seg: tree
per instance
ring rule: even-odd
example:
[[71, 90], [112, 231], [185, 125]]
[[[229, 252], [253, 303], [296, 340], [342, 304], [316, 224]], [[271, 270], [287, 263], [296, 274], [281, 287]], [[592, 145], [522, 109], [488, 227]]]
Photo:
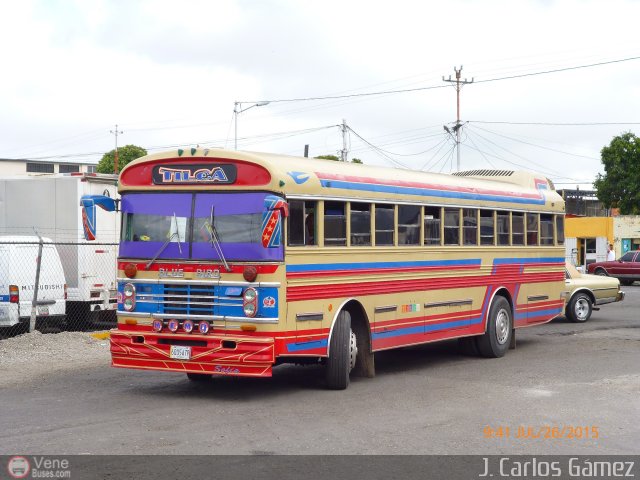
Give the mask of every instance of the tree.
[[[118, 148], [118, 173], [123, 169], [125, 165], [138, 158], [147, 155], [147, 151], [141, 147], [133, 145], [128, 145]], [[98, 173], [114, 173], [114, 165], [115, 149], [104, 154], [102, 158], [98, 164], [96, 169]]]
[[601, 150], [601, 160], [604, 166], [605, 174], [598, 174], [594, 184], [599, 199], [608, 208], [612, 207], [619, 208], [621, 214], [626, 215], [630, 214], [635, 215], [640, 214], [640, 139], [630, 132], [614, 137], [610, 144]]
[[[317, 156], [313, 158], [320, 159], [325, 159], [335, 161], [340, 161], [340, 158], [334, 155], [320, 155], [322, 156]], [[353, 158], [350, 163], [363, 164], [362, 160], [361, 160], [357, 158]]]

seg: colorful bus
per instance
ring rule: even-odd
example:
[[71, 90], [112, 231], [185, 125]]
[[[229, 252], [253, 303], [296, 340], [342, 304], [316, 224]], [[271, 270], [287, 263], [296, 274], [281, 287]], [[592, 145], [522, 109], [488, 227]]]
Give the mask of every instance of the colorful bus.
[[270, 154], [194, 148], [144, 156], [124, 167], [120, 177], [122, 227], [118, 263], [118, 324], [111, 334], [112, 363], [114, 367], [182, 372], [194, 381], [207, 380], [216, 375], [271, 377], [273, 367], [283, 363], [324, 364], [328, 388], [346, 389], [351, 375], [374, 377], [374, 353], [383, 350], [455, 338], [485, 357], [501, 357], [515, 345], [514, 329], [548, 322], [564, 310], [564, 202], [547, 178], [527, 172], [504, 170], [477, 170], [447, 175]]

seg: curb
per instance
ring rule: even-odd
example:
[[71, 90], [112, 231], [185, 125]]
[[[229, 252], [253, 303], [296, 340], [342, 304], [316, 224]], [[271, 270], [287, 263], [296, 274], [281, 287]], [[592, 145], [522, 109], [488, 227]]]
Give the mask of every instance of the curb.
[[99, 332], [91, 333], [90, 336], [96, 339], [101, 340], [105, 340], [110, 338], [110, 332], [106, 331], [102, 332]]

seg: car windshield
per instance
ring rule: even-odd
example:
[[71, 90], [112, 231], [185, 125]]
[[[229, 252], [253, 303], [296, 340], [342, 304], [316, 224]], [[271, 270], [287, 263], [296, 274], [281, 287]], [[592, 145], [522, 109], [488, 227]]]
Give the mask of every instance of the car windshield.
[[262, 223], [265, 212], [265, 197], [269, 194], [260, 192], [244, 193], [130, 193], [122, 196], [123, 227], [121, 237], [120, 256], [133, 258], [185, 260], [236, 261], [278, 261], [283, 259], [283, 246], [267, 248], [262, 245]]

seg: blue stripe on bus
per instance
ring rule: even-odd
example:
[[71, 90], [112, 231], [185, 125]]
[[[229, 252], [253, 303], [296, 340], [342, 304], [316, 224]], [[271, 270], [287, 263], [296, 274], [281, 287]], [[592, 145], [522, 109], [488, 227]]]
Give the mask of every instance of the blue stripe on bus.
[[423, 261], [399, 262], [379, 262], [347, 263], [317, 264], [287, 265], [286, 270], [288, 272], [325, 271], [338, 270], [369, 269], [382, 269], [418, 267], [461, 266], [478, 266], [482, 263], [480, 259], [463, 259], [461, 260], [445, 260]]
[[557, 315], [561, 313], [563, 309], [561, 308], [552, 308], [554, 309], [541, 310], [531, 311], [520, 313], [515, 313], [515, 321], [523, 320], [529, 317], [537, 317], [549, 315]]
[[314, 349], [321, 348], [326, 348], [328, 345], [328, 340], [326, 337], [325, 339], [307, 342], [293, 343], [287, 344], [287, 352], [294, 352]]
[[470, 319], [452, 321], [436, 324], [429, 324], [411, 327], [402, 328], [381, 332], [372, 333], [372, 339], [379, 339], [399, 336], [424, 333], [435, 332], [455, 328], [480, 324], [482, 321], [482, 317], [479, 317]]
[[493, 263], [494, 265], [517, 264], [523, 264], [546, 263], [558, 263], [565, 264], [565, 257], [542, 257], [540, 258], [496, 258]]
[[519, 198], [507, 195], [503, 196], [487, 194], [471, 193], [409, 187], [388, 185], [359, 183], [335, 180], [321, 180], [321, 185], [326, 188], [338, 188], [350, 190], [358, 190], [400, 194], [418, 196], [425, 196], [462, 199], [471, 200], [492, 201], [506, 203], [529, 204], [544, 205], [546, 200], [542, 197], [538, 199], [528, 198]]

